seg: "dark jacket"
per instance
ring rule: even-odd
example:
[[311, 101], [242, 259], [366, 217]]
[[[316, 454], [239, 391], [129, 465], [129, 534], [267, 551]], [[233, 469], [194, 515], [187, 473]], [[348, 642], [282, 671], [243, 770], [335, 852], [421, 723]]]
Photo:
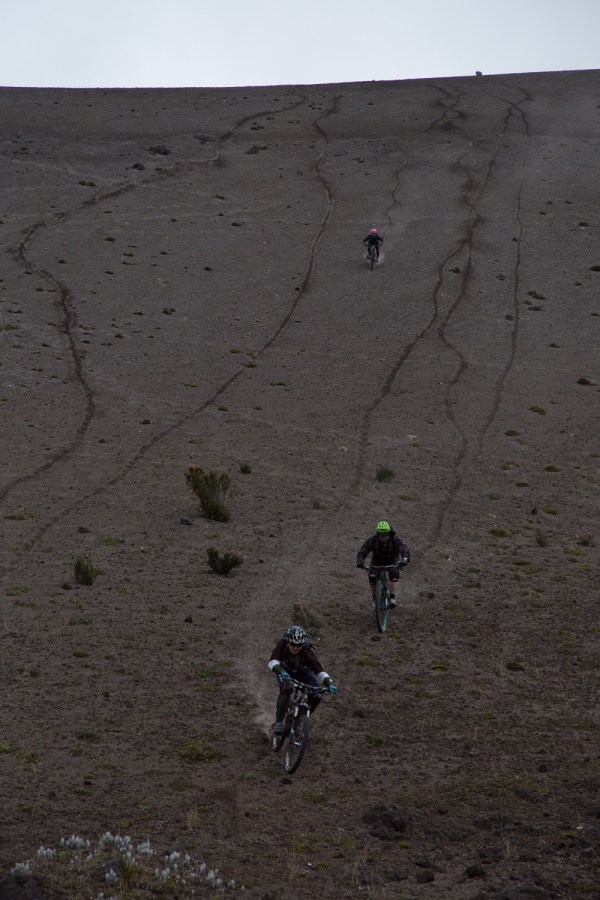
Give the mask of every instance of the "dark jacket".
[[279, 665], [283, 667], [292, 677], [302, 669], [308, 667], [322, 681], [328, 676], [313, 650], [312, 647], [303, 647], [299, 653], [293, 654], [289, 652], [287, 639], [282, 637], [278, 642], [272, 653], [268, 667], [272, 670]]
[[374, 235], [370, 234], [363, 239], [362, 243], [365, 244], [370, 244], [368, 245], [375, 244], [378, 248], [379, 245], [384, 243], [384, 239], [378, 234]]
[[384, 543], [380, 541], [377, 534], [375, 534], [368, 538], [361, 547], [357, 555], [357, 563], [364, 563], [366, 556], [372, 554], [371, 561], [371, 565], [392, 565], [402, 559], [410, 561], [410, 552], [408, 547], [396, 533], [392, 528], [388, 541]]

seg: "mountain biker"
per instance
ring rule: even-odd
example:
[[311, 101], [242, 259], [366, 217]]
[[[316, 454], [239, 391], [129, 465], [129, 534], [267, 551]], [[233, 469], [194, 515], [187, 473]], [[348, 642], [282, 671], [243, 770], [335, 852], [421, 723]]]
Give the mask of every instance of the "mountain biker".
[[377, 259], [379, 258], [379, 246], [384, 243], [384, 239], [378, 232], [376, 228], [372, 228], [367, 236], [363, 239], [362, 244], [368, 244], [368, 250], [370, 250], [371, 246], [375, 244]]
[[[325, 686], [331, 694], [336, 694], [338, 690], [330, 677], [323, 668], [312, 648], [309, 635], [302, 627], [293, 624], [282, 636], [273, 650], [268, 666], [277, 677], [280, 693], [277, 700], [276, 719], [271, 728], [275, 734], [282, 734], [284, 730], [283, 721], [287, 712], [289, 694], [292, 690], [290, 677], [306, 685], [313, 687]], [[312, 694], [309, 699], [311, 712], [317, 707], [321, 699], [320, 695]]]
[[364, 562], [367, 555], [372, 554], [369, 569], [369, 580], [371, 595], [375, 597], [376, 584], [379, 573], [379, 566], [395, 566], [388, 571], [390, 582], [390, 592], [389, 607], [396, 608], [395, 594], [398, 581], [400, 568], [404, 568], [410, 560], [410, 552], [408, 547], [391, 527], [387, 521], [380, 521], [376, 527], [376, 533], [367, 539], [358, 551], [356, 564], [358, 568], [365, 568]]

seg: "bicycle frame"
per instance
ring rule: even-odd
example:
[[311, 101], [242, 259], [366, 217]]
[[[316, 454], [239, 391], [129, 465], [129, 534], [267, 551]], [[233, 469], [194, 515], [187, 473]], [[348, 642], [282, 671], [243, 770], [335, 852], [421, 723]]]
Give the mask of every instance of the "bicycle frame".
[[388, 571], [396, 568], [398, 563], [387, 565], [376, 565], [370, 564], [369, 569], [378, 569], [376, 588], [374, 596], [374, 609], [377, 628], [381, 633], [387, 629], [389, 609], [389, 580]]
[[287, 772], [293, 773], [299, 766], [308, 743], [309, 734], [310, 704], [310, 694], [328, 694], [328, 688], [310, 686], [293, 679], [289, 679], [292, 687], [289, 697], [285, 721], [285, 729], [283, 734], [273, 736], [272, 743], [272, 749], [277, 752], [286, 743], [286, 749], [284, 757], [284, 766]]

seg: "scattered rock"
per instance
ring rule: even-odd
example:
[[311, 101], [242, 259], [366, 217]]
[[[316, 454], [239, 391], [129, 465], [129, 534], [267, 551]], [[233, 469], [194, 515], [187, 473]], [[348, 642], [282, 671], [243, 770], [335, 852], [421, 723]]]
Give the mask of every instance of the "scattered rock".
[[517, 785], [514, 789], [515, 794], [522, 799], [527, 800], [531, 802], [538, 802], [540, 798], [534, 791], [528, 788], [521, 785]]
[[391, 805], [382, 804], [372, 808], [364, 813], [362, 819], [364, 823], [370, 826], [370, 834], [375, 837], [381, 840], [398, 840], [407, 827], [408, 821], [406, 814], [398, 807]]
[[581, 385], [591, 386], [595, 386], [596, 385], [596, 381], [592, 378], [590, 377], [585, 376], [578, 378], [577, 383]]
[[144, 171], [145, 169], [145, 165], [141, 163], [134, 163], [131, 168], [140, 171]]
[[435, 877], [435, 873], [430, 869], [422, 869], [416, 872], [416, 878], [417, 882], [424, 884], [425, 883], [429, 883], [434, 881]]
[[486, 872], [485, 868], [481, 865], [477, 864], [469, 865], [465, 870], [465, 874], [470, 878], [477, 878], [486, 877]]
[[488, 846], [479, 850], [479, 856], [483, 863], [496, 863], [503, 859], [504, 853], [502, 847], [498, 846]]
[[529, 885], [523, 884], [513, 886], [503, 891], [500, 896], [500, 900], [525, 900], [525, 898], [539, 898], [539, 899], [551, 897], [545, 888], [534, 885]]
[[451, 272], [456, 274], [460, 273], [461, 270], [460, 267], [456, 266], [451, 268], [450, 269]]
[[193, 518], [184, 516], [180, 518], [180, 524], [188, 525], [188, 526], [192, 525], [194, 521]]
[[193, 623], [193, 618], [191, 615], [187, 615], [184, 620], [187, 623]]
[[161, 155], [163, 156], [168, 155], [172, 152], [166, 146], [162, 145], [156, 145], [148, 148], [148, 152], [154, 155]]
[[45, 893], [43, 886], [39, 879], [35, 876], [24, 873], [19, 873], [10, 875], [0, 883], [0, 900], [49, 900], [49, 895]]
[[201, 144], [205, 144], [214, 140], [214, 138], [210, 136], [206, 135], [194, 135], [194, 139], [198, 140]]

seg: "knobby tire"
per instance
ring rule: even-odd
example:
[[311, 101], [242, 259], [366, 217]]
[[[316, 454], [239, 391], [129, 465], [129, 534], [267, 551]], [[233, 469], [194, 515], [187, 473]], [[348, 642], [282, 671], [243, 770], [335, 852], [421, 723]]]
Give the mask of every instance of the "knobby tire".
[[369, 252], [370, 260], [370, 266], [371, 270], [373, 270], [375, 266], [376, 258], [376, 252], [375, 250], [372, 246]]
[[388, 622], [388, 592], [387, 585], [382, 578], [378, 578], [375, 596], [375, 615], [377, 627], [380, 632], [385, 632]]
[[300, 764], [308, 744], [309, 736], [309, 717], [305, 712], [301, 712], [296, 718], [287, 742], [284, 762], [285, 770], [290, 774], [296, 771]]

